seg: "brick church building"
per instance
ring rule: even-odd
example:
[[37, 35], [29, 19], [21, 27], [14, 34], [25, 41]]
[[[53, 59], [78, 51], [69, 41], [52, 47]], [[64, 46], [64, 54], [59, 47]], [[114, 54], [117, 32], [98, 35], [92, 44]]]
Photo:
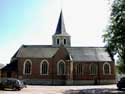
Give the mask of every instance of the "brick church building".
[[60, 15], [55, 33], [52, 37], [52, 41], [53, 41], [52, 45], [22, 45], [14, 55], [11, 60], [10, 64], [6, 65], [2, 70], [2, 76], [5, 77], [14, 77], [25, 81], [29, 84], [34, 84], [53, 85], [73, 85], [94, 84], [106, 84], [115, 83], [115, 74], [114, 63], [112, 58], [109, 53], [106, 49], [105, 47], [72, 47], [71, 44], [71, 37], [66, 31], [63, 16], [61, 11]]

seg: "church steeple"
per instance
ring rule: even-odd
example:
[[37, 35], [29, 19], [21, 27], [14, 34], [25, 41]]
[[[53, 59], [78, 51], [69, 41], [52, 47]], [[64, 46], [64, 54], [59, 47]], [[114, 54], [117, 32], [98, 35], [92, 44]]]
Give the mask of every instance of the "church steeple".
[[55, 34], [53, 36], [53, 46], [58, 46], [63, 45], [67, 47], [71, 46], [70, 45], [70, 36], [66, 31], [63, 17], [62, 10], [60, 14], [60, 15], [57, 26]]
[[63, 17], [62, 10], [60, 14], [60, 15], [57, 26], [55, 34], [66, 35], [64, 36], [69, 36], [69, 35], [66, 31]]

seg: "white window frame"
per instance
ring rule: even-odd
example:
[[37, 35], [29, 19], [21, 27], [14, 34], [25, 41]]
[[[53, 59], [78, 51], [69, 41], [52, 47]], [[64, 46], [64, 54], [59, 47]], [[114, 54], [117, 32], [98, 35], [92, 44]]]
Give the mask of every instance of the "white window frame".
[[62, 74], [59, 73], [59, 65], [62, 61], [64, 64], [64, 74], [63, 75], [65, 75], [66, 73], [66, 65], [64, 60], [61, 60], [57, 62], [57, 75], [62, 75]]
[[[92, 64], [91, 63], [89, 67], [90, 75], [97, 75], [98, 73], [98, 68], [97, 64], [93, 63]], [[94, 64], [96, 67], [96, 72], [97, 73], [93, 74], [91, 68]]]
[[67, 41], [65, 37], [63, 40], [63, 44], [66, 45], [67, 45]]
[[[84, 66], [82, 64], [78, 64], [76, 65], [76, 75], [79, 75], [80, 76], [80, 75], [83, 75], [84, 72]], [[79, 68], [80, 66], [82, 69]], [[81, 65], [79, 66], [79, 65]], [[82, 67], [81, 66], [82, 66]], [[79, 73], [78, 73], [79, 72]]]
[[60, 38], [56, 38], [56, 44], [59, 45], [60, 45]]
[[[30, 59], [26, 59], [24, 62], [23, 67], [23, 75], [31, 75], [32, 73], [32, 61]], [[30, 62], [31, 66], [30, 70], [31, 68], [30, 73], [25, 73], [25, 70], [26, 66], [25, 66], [27, 62]]]
[[[111, 67], [110, 63], [106, 62], [103, 64], [103, 75], [111, 75]], [[107, 73], [109, 74], [105, 73], [105, 68], [104, 70], [105, 65], [108, 65], [109, 67], [109, 73]]]
[[[41, 61], [40, 66], [40, 75], [48, 75], [49, 73], [49, 64], [48, 60], [45, 59]], [[47, 74], [43, 74], [42, 71], [42, 65], [45, 61], [47, 63], [48, 71], [47, 69]]]

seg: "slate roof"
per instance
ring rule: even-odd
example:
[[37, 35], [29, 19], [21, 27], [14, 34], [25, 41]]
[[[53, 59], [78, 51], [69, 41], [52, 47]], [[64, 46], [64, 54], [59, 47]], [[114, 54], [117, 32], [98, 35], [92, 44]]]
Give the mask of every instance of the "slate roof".
[[56, 31], [54, 35], [61, 36], [69, 36], [69, 35], [66, 31], [63, 17], [62, 10], [60, 14], [60, 15], [57, 26]]
[[0, 68], [1, 70], [4, 66], [4, 64], [0, 64]]
[[70, 47], [72, 48], [67, 48], [68, 51], [71, 55], [74, 61], [112, 61], [110, 56], [106, 50], [106, 48], [100, 47]]
[[50, 45], [33, 45], [27, 46], [29, 45], [23, 45], [18, 52], [16, 56], [17, 57], [27, 57], [40, 58], [50, 58], [55, 54], [58, 49], [59, 48], [55, 48]]
[[[102, 47], [70, 47], [66, 48], [69, 54], [72, 57], [73, 61], [89, 61], [87, 62], [92, 61], [112, 61], [111, 57], [110, 56], [106, 50], [106, 48]], [[23, 45], [18, 51], [16, 55], [14, 56], [23, 58], [25, 57], [36, 58], [50, 58], [55, 55], [57, 51], [60, 48], [58, 47], [54, 47], [51, 45]]]
[[10, 64], [8, 64], [2, 68], [2, 71], [17, 71], [17, 62], [13, 62], [15, 61], [14, 59], [13, 61], [12, 60]]

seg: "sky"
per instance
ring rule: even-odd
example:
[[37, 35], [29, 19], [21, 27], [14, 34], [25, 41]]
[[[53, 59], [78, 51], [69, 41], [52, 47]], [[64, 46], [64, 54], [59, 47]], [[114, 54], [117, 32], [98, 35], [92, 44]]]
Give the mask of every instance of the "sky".
[[105, 46], [105, 42], [104, 44], [102, 36], [109, 22], [110, 10], [111, 2], [113, 1], [107, 0], [0, 0], [0, 63], [5, 64], [11, 63], [10, 62], [11, 58], [21, 45], [51, 45], [52, 43], [52, 36], [55, 32], [60, 12], [62, 9], [66, 30], [71, 36], [71, 45], [74, 46], [92, 46], [101, 47]]

